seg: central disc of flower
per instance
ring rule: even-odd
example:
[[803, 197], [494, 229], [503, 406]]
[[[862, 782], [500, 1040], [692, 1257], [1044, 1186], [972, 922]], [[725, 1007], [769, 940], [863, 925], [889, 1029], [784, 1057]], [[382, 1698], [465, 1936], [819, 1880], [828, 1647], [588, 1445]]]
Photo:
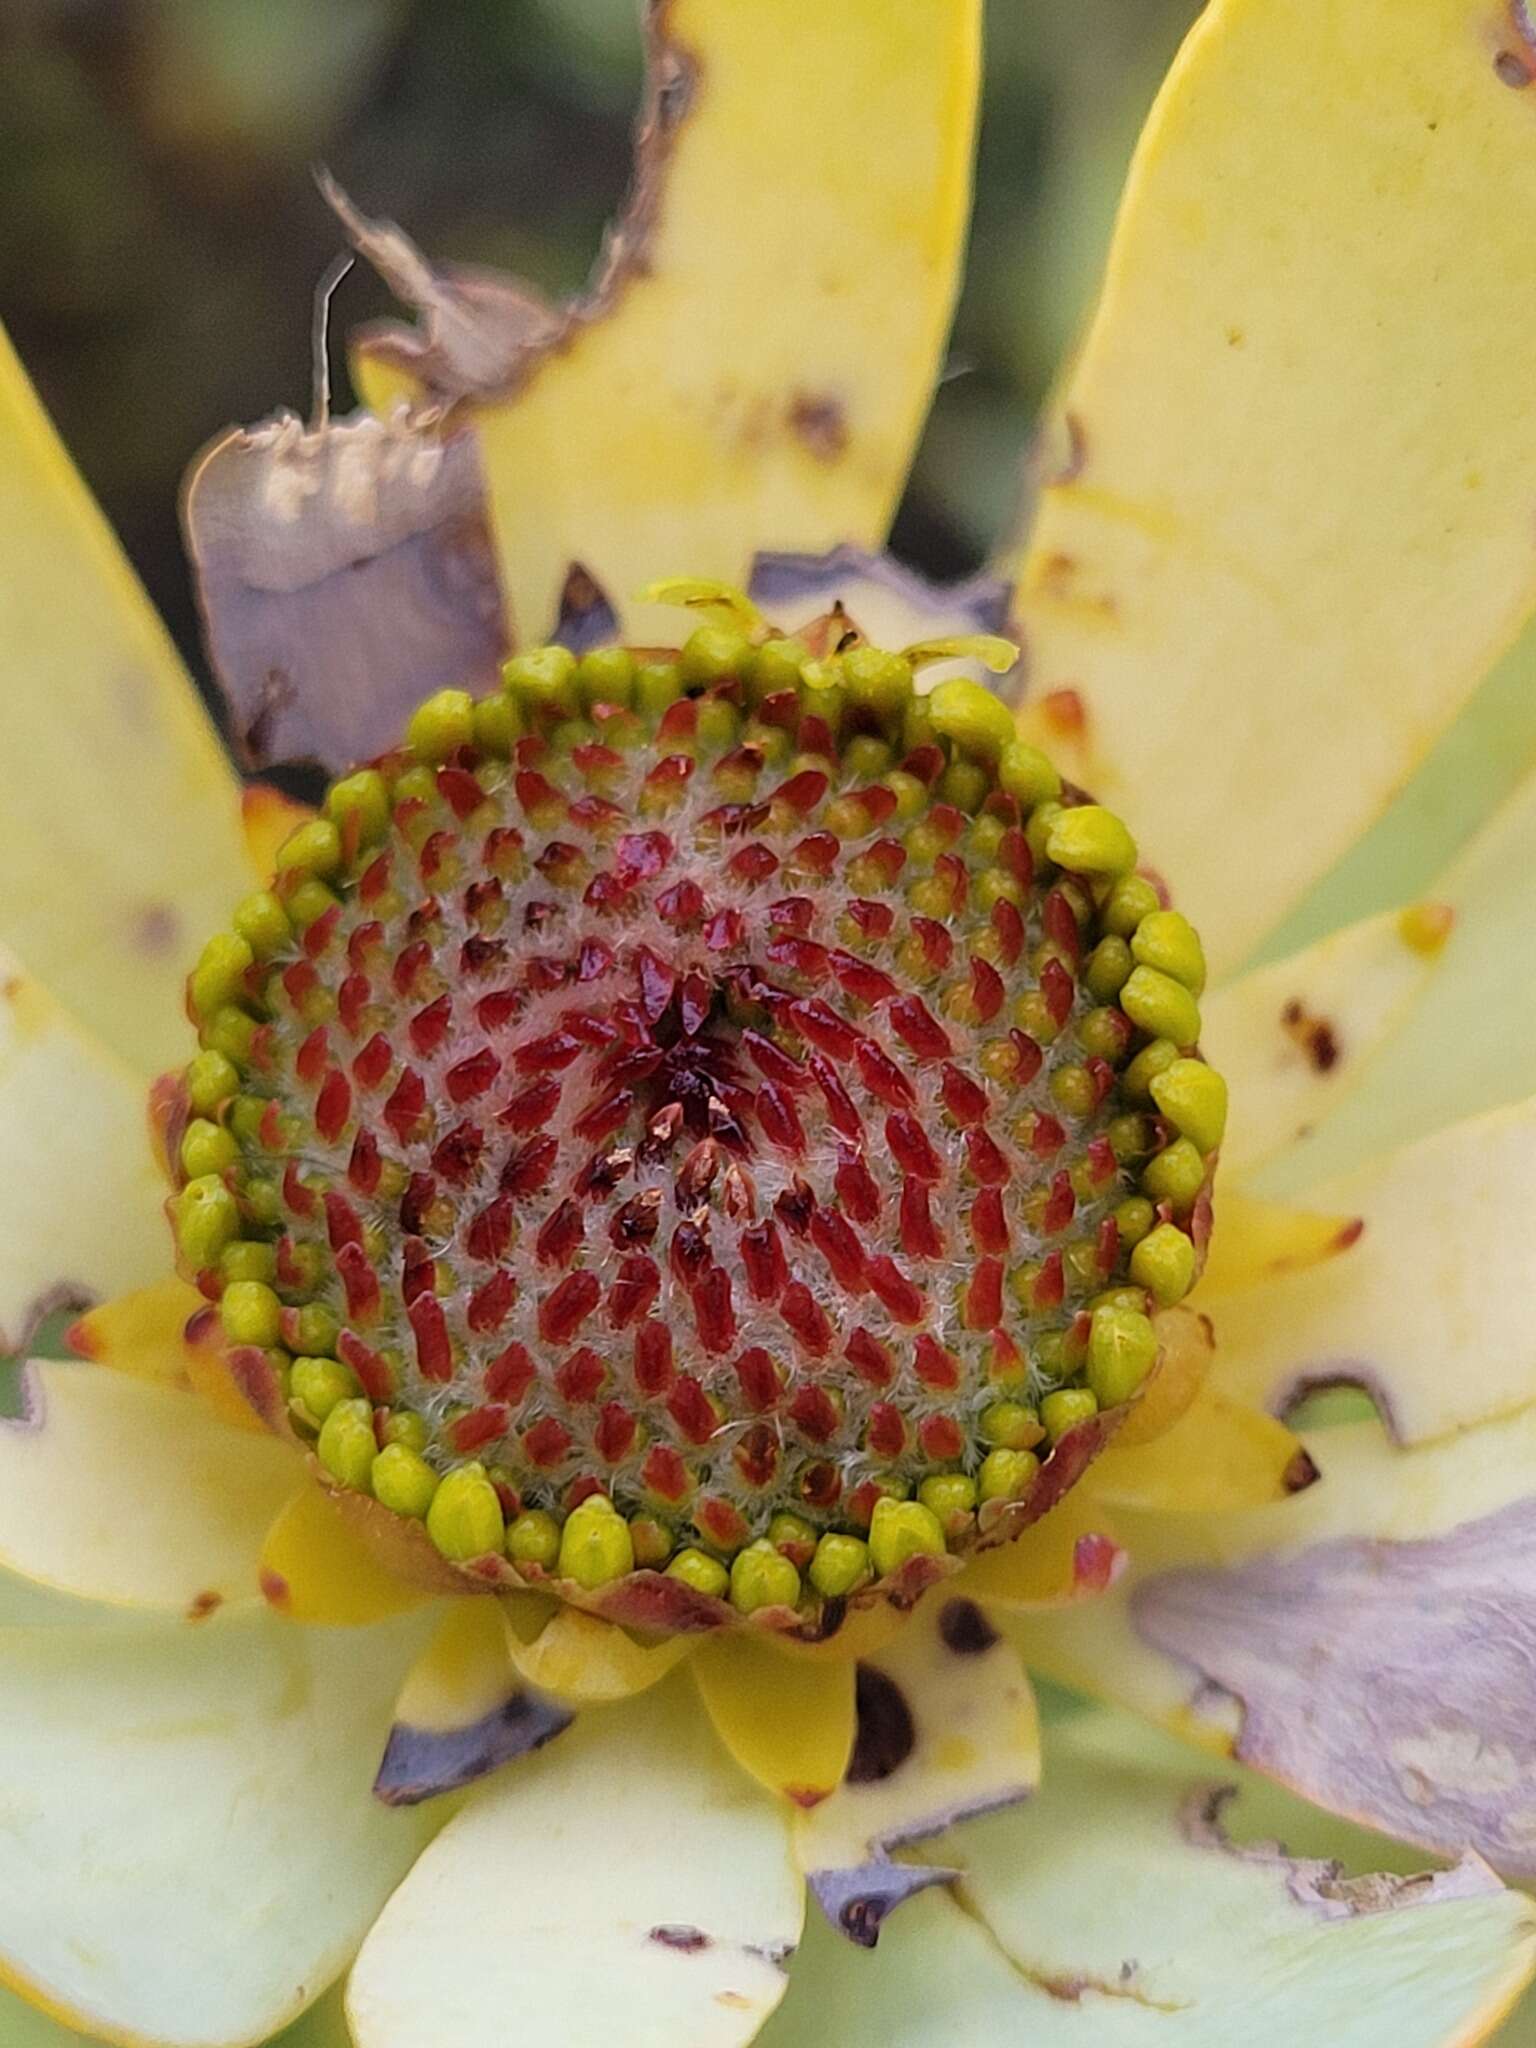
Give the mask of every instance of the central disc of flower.
[[842, 620], [837, 651], [705, 626], [673, 657], [547, 649], [516, 659], [489, 700], [446, 691], [420, 708], [401, 751], [341, 781], [280, 853], [278, 876], [206, 950], [189, 986], [204, 1048], [188, 1070], [176, 1218], [182, 1265], [220, 1305], [228, 1344], [265, 1351], [292, 1419], [334, 1481], [417, 1521], [450, 1560], [503, 1556], [520, 1577], [586, 1596], [637, 1570], [661, 1571], [744, 1612], [806, 1610], [972, 1541], [1035, 1488], [1064, 1437], [1133, 1394], [1158, 1354], [1151, 1312], [1191, 1286], [1225, 1102], [1223, 1084], [1194, 1054], [1203, 966], [1195, 933], [1134, 870], [1135, 847], [1117, 818], [1069, 795], [996, 698], [966, 680], [915, 693], [912, 661], [865, 646]]

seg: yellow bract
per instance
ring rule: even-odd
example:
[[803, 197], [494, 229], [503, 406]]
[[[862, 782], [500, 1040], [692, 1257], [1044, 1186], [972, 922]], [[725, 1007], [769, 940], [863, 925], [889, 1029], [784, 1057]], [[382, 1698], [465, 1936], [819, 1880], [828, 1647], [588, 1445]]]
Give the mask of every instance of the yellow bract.
[[809, 1807], [832, 1792], [842, 1779], [853, 1746], [855, 1725], [853, 1662], [810, 1661], [732, 1630], [700, 1645], [690, 1667], [716, 1732], [738, 1762], [769, 1790]]
[[[658, 12], [685, 81], [683, 121], [653, 173], [661, 182], [655, 220], [619, 263], [606, 310], [579, 321], [506, 399], [476, 409], [514, 629], [523, 640], [548, 629], [569, 563], [579, 559], [618, 603], [663, 574], [741, 582], [756, 548], [880, 544], [895, 506], [945, 346], [968, 213], [979, 52], [979, 0], [732, 0], [678, 0]], [[401, 387], [364, 358], [359, 377], [370, 404], [386, 406]], [[652, 637], [643, 607], [627, 621], [637, 638]]]
[[1223, 1190], [1219, 1198], [1219, 1219], [1199, 1285], [1198, 1299], [1203, 1307], [1215, 1296], [1262, 1284], [1281, 1275], [1301, 1271], [1350, 1251], [1362, 1232], [1358, 1216], [1316, 1213]]
[[178, 965], [198, 935], [218, 924], [249, 884], [241, 853], [235, 781], [168, 638], [43, 412], [14, 354], [0, 335], [0, 558], [0, 642], [5, 648], [7, 681], [0, 695], [0, 759], [8, 770], [0, 818], [0, 935], [105, 1042], [147, 1071], [167, 1065], [186, 1050]]
[[1217, 970], [1229, 968], [1380, 811], [1528, 613], [1536, 590], [1529, 481], [1536, 467], [1536, 415], [1512, 400], [1536, 363], [1536, 209], [1530, 95], [1511, 90], [1496, 67], [1501, 12], [1476, 0], [1365, 0], [1298, 11], [1285, 0], [1218, 0], [1183, 48], [1136, 155], [1099, 309], [1061, 403], [1070, 426], [1023, 564], [1022, 602], [1035, 692], [1079, 691], [1087, 724], [1062, 766], [1123, 815], [1178, 887]]
[[0, 1241], [0, 1335], [19, 1341], [34, 1305], [59, 1285], [105, 1294], [132, 1287], [164, 1268], [166, 1238], [160, 1207], [165, 1193], [148, 1141], [141, 1083], [124, 1063], [83, 1029], [0, 945], [0, 1182], [11, 1194]]
[[1274, 1418], [1230, 1400], [1207, 1385], [1179, 1422], [1152, 1443], [1118, 1451], [1111, 1445], [1079, 1484], [1088, 1498], [1120, 1507], [1184, 1514], [1238, 1510], [1282, 1501], [1316, 1476], [1297, 1438]]
[[394, 1720], [415, 1730], [436, 1733], [466, 1728], [490, 1714], [504, 1701], [514, 1681], [505, 1616], [498, 1601], [489, 1597], [467, 1597], [451, 1602], [435, 1636], [408, 1673], [396, 1705]]
[[85, 1359], [142, 1377], [183, 1385], [188, 1377], [184, 1333], [189, 1317], [207, 1305], [201, 1295], [183, 1280], [172, 1276], [113, 1299], [88, 1312], [69, 1330], [69, 1346]]
[[1041, 1519], [1012, 1540], [980, 1552], [968, 1561], [956, 1589], [966, 1596], [1010, 1610], [1028, 1611], [1095, 1597], [1104, 1591], [1120, 1557], [1109, 1517], [1080, 1482]]
[[422, 1605], [427, 1595], [378, 1561], [361, 1536], [343, 1518], [319, 1486], [306, 1482], [287, 1502], [267, 1532], [260, 1555], [260, 1586], [271, 1607], [291, 1620], [325, 1626], [365, 1626]]
[[1536, 1292], [1536, 1238], [1531, 1223], [1536, 1174], [1536, 1103], [1536, 1099], [1452, 1127], [1316, 1192], [1320, 1206], [1364, 1217], [1365, 1231], [1347, 1256], [1234, 1294], [1218, 1303], [1222, 1385], [1243, 1399], [1273, 1407], [1309, 1381], [1356, 1377], [1376, 1391], [1402, 1441], [1420, 1442], [1512, 1412], [1536, 1399], [1536, 1343], [1531, 1304]]
[[1444, 948], [1427, 950], [1410, 942], [1429, 916], [1423, 906], [1405, 931], [1404, 912], [1393, 910], [1334, 931], [1299, 953], [1254, 969], [1205, 1000], [1201, 1048], [1230, 1082], [1232, 1113], [1221, 1153], [1224, 1176], [1257, 1171], [1282, 1154], [1289, 1185], [1305, 1184], [1308, 1146], [1318, 1125], [1356, 1090], [1376, 1051], [1412, 1010], [1445, 957]]
[[698, 1639], [683, 1634], [641, 1643], [614, 1624], [574, 1608], [556, 1610], [529, 1641], [517, 1626], [518, 1603], [510, 1607], [514, 1624], [508, 1640], [513, 1663], [527, 1683], [572, 1704], [585, 1706], [626, 1699], [653, 1686], [696, 1647]]
[[23, 1394], [34, 1413], [29, 1428], [0, 1430], [0, 1566], [40, 1585], [114, 1607], [170, 1610], [200, 1620], [228, 1604], [256, 1600], [256, 1558], [262, 1532], [292, 1481], [292, 1455], [275, 1441], [227, 1431], [196, 1397], [179, 1389], [82, 1364], [41, 1362], [31, 1366]]

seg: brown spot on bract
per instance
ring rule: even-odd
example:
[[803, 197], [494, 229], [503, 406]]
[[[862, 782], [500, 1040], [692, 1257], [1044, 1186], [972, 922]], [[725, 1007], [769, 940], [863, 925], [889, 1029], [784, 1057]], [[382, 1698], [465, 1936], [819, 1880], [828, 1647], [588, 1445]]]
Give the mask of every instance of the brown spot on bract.
[[1307, 1489], [1321, 1477], [1320, 1469], [1306, 1449], [1299, 1449], [1289, 1462], [1282, 1477], [1282, 1484], [1287, 1494], [1294, 1494]]
[[650, 1930], [649, 1939], [658, 1944], [685, 1953], [698, 1953], [711, 1947], [711, 1938], [697, 1927], [684, 1925], [657, 1925]]
[[1309, 1013], [1301, 999], [1293, 998], [1283, 1006], [1280, 1019], [1282, 1030], [1300, 1047], [1318, 1073], [1327, 1073], [1333, 1070], [1342, 1056], [1342, 1048], [1336, 1028], [1325, 1018]]
[[993, 1647], [999, 1640], [998, 1634], [977, 1604], [969, 1599], [959, 1598], [946, 1602], [938, 1618], [939, 1633], [946, 1647], [958, 1655], [979, 1655]]
[[1493, 48], [1492, 67], [1500, 83], [1519, 91], [1530, 85], [1536, 77], [1536, 25], [1533, 21], [1528, 0], [1507, 0], [1499, 19], [1495, 20], [1492, 29]]
[[835, 461], [846, 451], [850, 438], [846, 414], [841, 400], [829, 394], [815, 394], [803, 391], [796, 394], [791, 403], [788, 417], [791, 430], [816, 459], [829, 463]]
[[901, 1689], [887, 1675], [862, 1661], [856, 1667], [856, 1737], [846, 1776], [849, 1783], [874, 1783], [888, 1778], [908, 1760], [916, 1744], [916, 1731], [912, 1712]]
[[1065, 486], [1077, 480], [1085, 466], [1088, 449], [1086, 431], [1080, 416], [1069, 410], [1064, 414], [1062, 424], [1067, 444], [1065, 458], [1054, 472], [1045, 479], [1049, 485], [1059, 487]]
[[144, 907], [132, 921], [133, 948], [153, 959], [165, 958], [180, 950], [182, 943], [182, 923], [173, 908], [166, 903], [152, 903]]
[[262, 1595], [269, 1605], [280, 1610], [286, 1609], [291, 1603], [291, 1589], [285, 1577], [268, 1567], [262, 1567], [259, 1573], [259, 1584]]
[[208, 1619], [223, 1603], [223, 1595], [213, 1590], [205, 1590], [195, 1596], [189, 1605], [186, 1618], [193, 1623]]
[[1074, 688], [1062, 688], [1046, 693], [1041, 702], [1042, 716], [1060, 736], [1072, 738], [1080, 737], [1086, 730], [1088, 720], [1086, 706], [1080, 692]]

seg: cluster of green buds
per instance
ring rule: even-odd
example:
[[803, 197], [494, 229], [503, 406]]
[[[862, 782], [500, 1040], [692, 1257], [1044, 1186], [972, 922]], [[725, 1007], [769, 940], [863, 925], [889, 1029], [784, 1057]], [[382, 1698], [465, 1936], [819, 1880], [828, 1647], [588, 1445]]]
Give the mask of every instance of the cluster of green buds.
[[401, 748], [341, 779], [280, 850], [275, 876], [204, 949], [187, 987], [201, 1048], [184, 1073], [174, 1220], [181, 1267], [216, 1302], [228, 1346], [262, 1353], [290, 1418], [332, 1481], [416, 1522], [449, 1560], [500, 1558], [519, 1580], [587, 1596], [637, 1572], [665, 1574], [744, 1613], [804, 1614], [897, 1574], [912, 1559], [962, 1552], [1033, 1488], [1064, 1438], [1135, 1396], [1159, 1352], [1152, 1313], [1187, 1294], [1197, 1274], [1227, 1096], [1197, 1050], [1204, 965], [1198, 936], [1143, 875], [1119, 818], [1067, 788], [992, 692], [963, 676], [919, 688], [923, 667], [961, 654], [1006, 667], [1014, 650], [986, 638], [877, 650], [838, 611], [785, 638], [735, 594], [689, 585], [671, 591], [706, 617], [676, 653], [540, 648], [515, 657], [489, 697], [444, 690], [418, 708]]

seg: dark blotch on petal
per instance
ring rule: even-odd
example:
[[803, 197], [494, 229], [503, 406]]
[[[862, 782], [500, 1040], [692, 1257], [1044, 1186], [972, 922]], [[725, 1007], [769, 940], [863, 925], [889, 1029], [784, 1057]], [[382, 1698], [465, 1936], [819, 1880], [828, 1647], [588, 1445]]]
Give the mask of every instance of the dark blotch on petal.
[[958, 1655], [979, 1655], [994, 1646], [999, 1640], [998, 1634], [976, 1603], [968, 1599], [960, 1598], [949, 1601], [941, 1610], [938, 1620], [939, 1633], [946, 1647]]
[[895, 1908], [924, 1889], [953, 1882], [960, 1872], [947, 1867], [897, 1864], [880, 1859], [856, 1867], [826, 1869], [809, 1873], [809, 1887], [832, 1926], [858, 1946], [875, 1948], [885, 1919]]
[[650, 1930], [649, 1937], [651, 1941], [684, 1953], [698, 1953], [711, 1947], [711, 1938], [697, 1927], [682, 1925], [657, 1925]]
[[617, 613], [605, 590], [581, 563], [573, 562], [569, 567], [559, 600], [557, 624], [551, 638], [579, 656], [594, 648], [613, 644], [621, 638]]
[[532, 1753], [569, 1727], [574, 1717], [571, 1710], [531, 1690], [519, 1690], [481, 1720], [458, 1729], [430, 1730], [399, 1723], [392, 1729], [374, 1786], [375, 1797], [389, 1806], [413, 1805], [448, 1791], [458, 1789], [519, 1756]]
[[856, 1668], [856, 1737], [846, 1776], [850, 1783], [871, 1783], [888, 1778], [907, 1761], [916, 1744], [916, 1731], [912, 1712], [900, 1688], [887, 1675], [862, 1661]]

